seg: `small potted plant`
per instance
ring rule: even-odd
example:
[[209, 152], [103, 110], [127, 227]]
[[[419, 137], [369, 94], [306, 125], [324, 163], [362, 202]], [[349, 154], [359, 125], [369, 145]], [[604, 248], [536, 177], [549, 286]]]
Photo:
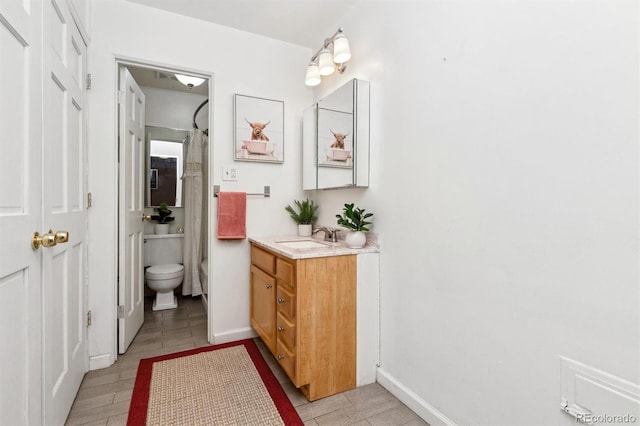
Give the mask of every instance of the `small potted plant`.
[[365, 213], [365, 210], [358, 207], [354, 207], [353, 203], [349, 204], [345, 204], [344, 206], [342, 215], [338, 214], [336, 216], [338, 224], [350, 230], [350, 232], [346, 235], [345, 240], [348, 246], [354, 248], [362, 248], [366, 243], [366, 235], [363, 233], [370, 230], [367, 226], [372, 223], [366, 220], [371, 217], [374, 213]]
[[158, 222], [155, 226], [155, 234], [169, 234], [169, 223], [175, 220], [175, 217], [171, 216], [172, 211], [168, 207], [166, 203], [162, 203], [160, 206], [154, 209], [159, 214], [151, 216], [151, 220]]
[[313, 200], [306, 199], [302, 201], [296, 200], [294, 202], [297, 207], [297, 211], [290, 205], [285, 206], [285, 210], [289, 213], [291, 217], [298, 225], [298, 236], [311, 236], [312, 232], [312, 225], [317, 219], [316, 213], [318, 206], [314, 204]]

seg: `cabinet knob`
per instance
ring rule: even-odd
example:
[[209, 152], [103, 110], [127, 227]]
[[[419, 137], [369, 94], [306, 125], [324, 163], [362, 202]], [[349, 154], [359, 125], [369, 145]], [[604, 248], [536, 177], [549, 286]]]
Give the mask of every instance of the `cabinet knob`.
[[277, 329], [278, 332], [282, 332], [286, 329], [284, 327], [280, 326], [278, 326]]
[[285, 299], [281, 298], [278, 298], [277, 301], [280, 305], [281, 304], [285, 302]]
[[285, 355], [281, 354], [279, 354], [277, 358], [279, 359], [277, 360], [283, 360], [285, 357]]
[[266, 289], [271, 289], [273, 286], [270, 284], [266, 284]]

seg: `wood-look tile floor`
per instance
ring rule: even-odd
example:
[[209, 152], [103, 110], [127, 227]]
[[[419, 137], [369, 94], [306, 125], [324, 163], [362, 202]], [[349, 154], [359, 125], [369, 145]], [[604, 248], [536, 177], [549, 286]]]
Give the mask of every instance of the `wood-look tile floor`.
[[[151, 310], [152, 299], [145, 300], [145, 323], [125, 354], [119, 356], [115, 364], [107, 368], [88, 372], [85, 376], [65, 425], [125, 425], [139, 360], [147, 358], [208, 345], [207, 338], [207, 317], [199, 298], [179, 297], [178, 309], [155, 312]], [[365, 386], [310, 403], [291, 383], [275, 359], [260, 340], [255, 339], [264, 357], [306, 425], [428, 425], [423, 420], [377, 383]]]

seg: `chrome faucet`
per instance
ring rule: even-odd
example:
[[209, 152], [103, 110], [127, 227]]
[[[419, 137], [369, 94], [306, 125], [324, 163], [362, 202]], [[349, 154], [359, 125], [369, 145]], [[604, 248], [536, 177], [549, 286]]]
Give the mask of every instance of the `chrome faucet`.
[[313, 231], [313, 235], [320, 231], [323, 231], [325, 236], [325, 241], [337, 242], [337, 229], [333, 229], [333, 230], [326, 227], [319, 227]]

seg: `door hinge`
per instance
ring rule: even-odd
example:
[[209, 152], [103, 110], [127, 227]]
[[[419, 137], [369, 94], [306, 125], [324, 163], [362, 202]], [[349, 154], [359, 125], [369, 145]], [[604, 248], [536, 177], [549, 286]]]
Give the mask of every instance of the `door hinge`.
[[93, 193], [89, 192], [87, 194], [87, 208], [91, 208], [92, 206], [92, 194]]
[[568, 401], [562, 399], [561, 404], [561, 408], [565, 413], [570, 415], [576, 418], [576, 422], [587, 424], [593, 424], [591, 421], [592, 413], [588, 410], [575, 404], [569, 405]]
[[87, 313], [87, 327], [91, 326], [92, 322], [92, 314], [90, 309]]
[[119, 305], [118, 308], [118, 314], [117, 312], [118, 319], [123, 319], [125, 315], [124, 314], [124, 307], [123, 305]]
[[86, 83], [86, 89], [90, 90], [91, 88], [92, 90], [92, 74], [90, 73], [87, 74]]

